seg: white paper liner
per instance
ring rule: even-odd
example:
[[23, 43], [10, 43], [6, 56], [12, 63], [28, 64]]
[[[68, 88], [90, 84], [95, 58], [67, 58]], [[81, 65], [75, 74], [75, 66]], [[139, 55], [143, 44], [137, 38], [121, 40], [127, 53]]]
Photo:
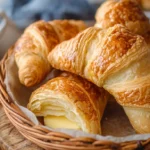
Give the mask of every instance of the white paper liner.
[[[102, 132], [103, 136], [94, 134], [89, 134], [82, 131], [77, 130], [63, 129], [52, 129], [45, 126], [42, 127], [44, 127], [51, 130], [65, 133], [75, 137], [90, 137], [94, 138], [98, 140], [108, 140], [119, 143], [119, 142], [123, 142], [133, 140], [145, 140], [149, 138], [150, 138], [150, 134], [135, 134], [135, 132], [130, 123], [121, 106], [111, 100], [108, 104], [105, 110], [101, 125], [102, 125]], [[6, 73], [5, 82], [7, 90], [8, 93], [15, 102], [26, 115], [35, 125], [39, 125], [38, 119], [36, 117], [33, 113], [26, 108], [31, 92], [39, 86], [32, 88], [27, 88], [21, 84], [20, 83], [18, 77], [18, 70], [16, 64], [14, 60], [14, 56], [12, 55], [6, 62]], [[56, 76], [59, 72], [55, 70], [53, 70], [47, 77], [43, 83], [47, 80], [52, 78]]]

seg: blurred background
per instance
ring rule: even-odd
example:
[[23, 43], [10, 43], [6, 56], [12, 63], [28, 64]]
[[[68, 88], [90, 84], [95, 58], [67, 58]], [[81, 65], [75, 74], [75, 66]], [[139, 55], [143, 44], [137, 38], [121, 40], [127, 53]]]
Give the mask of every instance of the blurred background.
[[33, 22], [41, 19], [48, 21], [48, 20], [59, 19], [70, 19], [93, 20], [97, 7], [101, 4], [102, 0], [0, 0], [0, 9], [4, 11], [7, 15], [7, 16], [13, 20], [20, 29], [22, 29], [24, 28]]
[[[91, 25], [94, 23], [94, 19], [95, 13], [97, 9], [102, 3], [102, 2], [106, 0], [0, 0], [0, 59], [1, 59], [6, 50], [12, 45], [21, 34], [26, 27], [30, 24], [38, 20], [45, 20], [47, 21], [57, 19], [70, 19], [83, 20], [87, 22], [87, 24]], [[149, 11], [146, 11], [146, 14], [149, 15]]]

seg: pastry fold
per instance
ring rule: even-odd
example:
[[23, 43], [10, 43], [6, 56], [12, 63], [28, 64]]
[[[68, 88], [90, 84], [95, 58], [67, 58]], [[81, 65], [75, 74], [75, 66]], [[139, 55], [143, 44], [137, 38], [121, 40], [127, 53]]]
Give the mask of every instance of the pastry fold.
[[78, 33], [86, 28], [86, 26], [83, 21], [65, 20], [56, 20], [47, 22], [43, 21], [39, 21], [32, 24], [28, 27], [27, 27], [25, 31], [18, 41], [16, 43], [14, 47], [15, 56], [15, 60], [19, 70], [18, 72], [19, 76], [19, 79], [22, 84], [28, 87], [33, 86], [41, 82], [51, 69], [51, 67], [47, 59], [48, 53], [58, 44], [65, 40], [67, 40], [73, 37]]
[[[54, 78], [33, 92], [30, 98], [29, 104], [28, 105], [28, 109], [32, 111], [37, 116], [44, 116], [45, 121], [46, 125], [50, 125], [50, 127], [55, 127], [65, 128], [79, 129], [89, 133], [101, 133], [100, 121], [102, 117], [106, 104], [108, 96], [108, 94], [103, 88], [99, 88], [93, 84], [84, 79], [80, 77], [70, 73], [64, 72], [58, 77]], [[62, 117], [70, 121], [75, 124], [71, 127], [69, 127], [66, 123], [65, 127], [64, 127], [62, 119]], [[55, 121], [57, 118], [60, 119], [59, 123], [60, 125], [56, 124]], [[55, 124], [55, 126], [53, 125], [53, 121], [50, 120], [53, 119]]]
[[[91, 27], [78, 34], [76, 37], [62, 43], [55, 47], [51, 52], [48, 57], [49, 61], [53, 67], [58, 69], [68, 71], [77, 74], [90, 81], [97, 85], [97, 86], [102, 87], [115, 97], [118, 103], [123, 106], [132, 124], [136, 130], [140, 133], [150, 133], [150, 81], [150, 50], [147, 45], [143, 37], [135, 34], [131, 32], [125, 27], [121, 25], [115, 25], [115, 26], [102, 30], [96, 27]], [[142, 126], [143, 119], [145, 123], [145, 126]], [[142, 117], [138, 117], [138, 113], [142, 115]], [[136, 114], [133, 117], [133, 112]]]
[[111, 27], [115, 25], [116, 24], [121, 24], [125, 26], [131, 31], [137, 34], [143, 35], [144, 34], [148, 31], [149, 21], [149, 20], [144, 13], [140, 6], [136, 1], [132, 0], [109, 0], [105, 2], [98, 8], [98, 9], [95, 16], [96, 20], [96, 25], [94, 25], [103, 29]]

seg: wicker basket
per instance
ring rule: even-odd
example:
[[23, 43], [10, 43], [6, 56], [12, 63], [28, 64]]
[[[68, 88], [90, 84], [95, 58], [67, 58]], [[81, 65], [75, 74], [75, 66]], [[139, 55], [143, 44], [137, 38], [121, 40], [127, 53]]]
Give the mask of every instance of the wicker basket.
[[12, 123], [23, 136], [34, 143], [41, 147], [45, 149], [60, 149], [81, 150], [85, 149], [90, 150], [101, 150], [99, 149], [108, 150], [121, 150], [119, 149], [126, 150], [131, 150], [135, 149], [139, 150], [146, 149], [150, 149], [150, 139], [141, 141], [132, 141], [120, 143], [116, 143], [109, 141], [97, 140], [92, 138], [86, 137], [73, 137], [69, 135], [63, 133], [51, 131], [48, 130], [39, 125], [39, 126], [33, 124], [23, 113], [14, 103], [8, 94], [4, 83], [5, 71], [5, 62], [12, 52], [8, 51], [3, 58], [0, 63], [0, 101], [2, 104], [4, 108], [6, 114], [9, 119]]

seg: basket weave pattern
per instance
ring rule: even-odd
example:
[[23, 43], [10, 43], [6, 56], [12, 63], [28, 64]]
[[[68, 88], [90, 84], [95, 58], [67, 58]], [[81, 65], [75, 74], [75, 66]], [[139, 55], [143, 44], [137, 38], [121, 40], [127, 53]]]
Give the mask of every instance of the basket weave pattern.
[[11, 98], [8, 94], [6, 90], [6, 87], [4, 83], [5, 73], [5, 62], [7, 59], [12, 53], [12, 51], [8, 51], [3, 58], [0, 63], [0, 101], [2, 104], [6, 114], [9, 119], [12, 123], [23, 136], [34, 143], [41, 147], [45, 149], [57, 149], [83, 150], [87, 149], [88, 150], [101, 150], [99, 149], [108, 150], [121, 150], [119, 149], [126, 150], [131, 150], [135, 149], [139, 150], [146, 149], [150, 149], [150, 139], [141, 141], [132, 141], [120, 143], [116, 143], [109, 141], [98, 140], [88, 137], [73, 137], [69, 135], [63, 133], [51, 131], [42, 127], [42, 126], [38, 125], [38, 126], [31, 122], [29, 118], [27, 118], [14, 102], [13, 102]]

